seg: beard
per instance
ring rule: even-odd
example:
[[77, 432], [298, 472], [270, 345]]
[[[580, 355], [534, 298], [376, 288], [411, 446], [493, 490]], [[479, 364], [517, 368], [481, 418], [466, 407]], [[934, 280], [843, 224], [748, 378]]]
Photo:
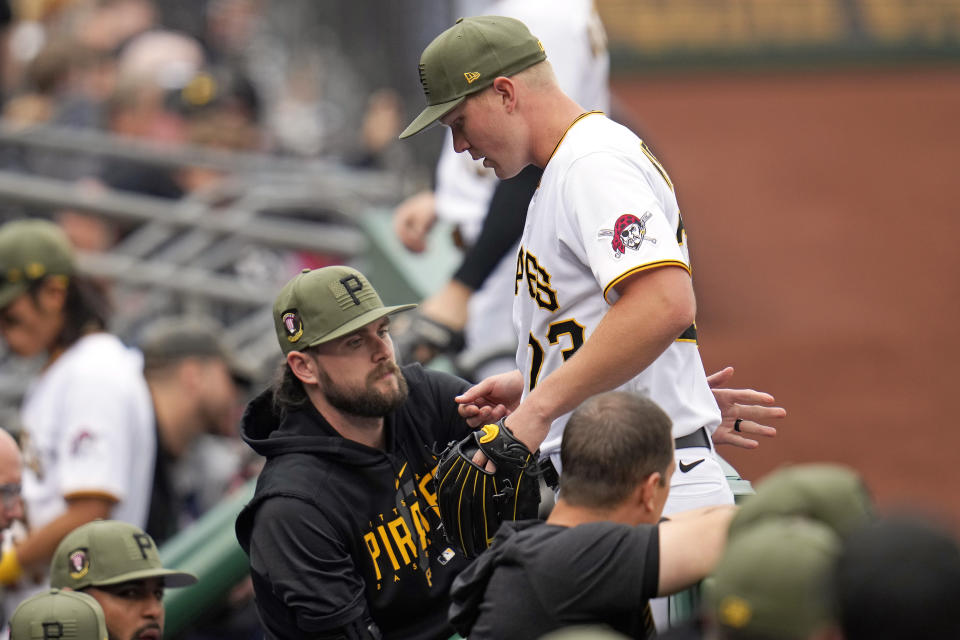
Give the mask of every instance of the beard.
[[[392, 361], [378, 367], [368, 376], [365, 387], [360, 391], [339, 385], [321, 367], [318, 371], [321, 389], [327, 401], [335, 408], [345, 413], [360, 417], [383, 418], [401, 406], [407, 398], [409, 390], [405, 379], [399, 367]], [[374, 382], [391, 371], [397, 379], [397, 388], [388, 392], [382, 392], [374, 387]]]

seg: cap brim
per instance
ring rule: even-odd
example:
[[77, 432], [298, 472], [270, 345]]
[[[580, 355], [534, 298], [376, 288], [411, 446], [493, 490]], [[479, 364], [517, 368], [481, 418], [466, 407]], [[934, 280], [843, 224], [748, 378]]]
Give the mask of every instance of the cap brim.
[[399, 136], [400, 139], [404, 139], [414, 135], [429, 127], [465, 100], [466, 96], [461, 96], [453, 100], [426, 107], [417, 117]]
[[28, 285], [23, 282], [18, 283], [8, 283], [0, 287], [0, 309], [4, 308], [14, 301], [18, 297], [28, 290]]
[[114, 585], [137, 580], [142, 580], [150, 578], [159, 577], [163, 578], [165, 586], [173, 588], [189, 586], [197, 583], [198, 579], [195, 575], [185, 572], [178, 571], [170, 569], [145, 569], [119, 575], [104, 581], [99, 581], [95, 584], [91, 584], [93, 587]]
[[313, 342], [302, 348], [307, 348], [319, 345], [339, 338], [359, 329], [368, 324], [388, 315], [415, 308], [417, 304], [407, 304], [397, 306], [383, 307], [371, 310], [357, 317], [330, 333], [326, 335], [321, 339]]

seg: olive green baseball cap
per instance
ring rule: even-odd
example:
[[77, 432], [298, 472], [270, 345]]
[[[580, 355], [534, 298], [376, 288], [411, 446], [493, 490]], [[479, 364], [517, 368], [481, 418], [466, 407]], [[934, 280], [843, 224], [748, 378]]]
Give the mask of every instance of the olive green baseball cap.
[[190, 573], [163, 568], [153, 539], [140, 528], [125, 522], [110, 520], [96, 520], [77, 528], [63, 538], [52, 557], [50, 572], [50, 583], [52, 587], [78, 590], [93, 586], [106, 586], [157, 577], [163, 578], [165, 587], [183, 587], [197, 583], [197, 577]]
[[10, 620], [10, 640], [51, 640], [55, 639], [88, 640], [107, 640], [108, 633], [102, 608], [94, 598], [84, 593], [52, 589], [44, 593], [39, 594], [25, 600], [17, 607]]
[[705, 583], [708, 611], [719, 626], [751, 636], [791, 639], [805, 638], [834, 621], [835, 613], [831, 601], [830, 582], [833, 568], [840, 551], [840, 539], [831, 528], [820, 522], [797, 517], [784, 517], [756, 523], [730, 541], [712, 576]]
[[284, 354], [294, 351], [300, 351], [344, 336], [387, 315], [414, 308], [415, 304], [384, 306], [379, 295], [363, 274], [350, 267], [337, 265], [314, 270], [305, 269], [286, 284], [274, 302], [273, 315], [278, 342]]
[[756, 494], [745, 499], [730, 525], [730, 537], [737, 536], [740, 530], [764, 519], [783, 516], [801, 516], [822, 522], [842, 536], [874, 518], [873, 502], [860, 475], [850, 468], [840, 465], [825, 463], [795, 465], [778, 470], [763, 478], [756, 486]]
[[223, 361], [227, 366], [233, 379], [239, 383], [248, 384], [257, 379], [258, 373], [254, 367], [248, 365], [239, 358], [234, 350], [229, 348], [221, 337], [224, 332], [223, 325], [211, 316], [162, 316], [147, 324], [141, 333], [138, 343], [143, 356], [145, 372], [177, 364], [188, 358], [214, 358]]
[[458, 19], [455, 24], [435, 38], [422, 53], [419, 66], [420, 80], [428, 105], [400, 135], [401, 139], [409, 137], [425, 129], [456, 107], [468, 96], [490, 86], [496, 77], [512, 75], [546, 59], [546, 53], [541, 43], [520, 20], [502, 16], [481, 16]]
[[10, 221], [0, 227], [0, 309], [4, 308], [28, 290], [31, 283], [50, 275], [61, 275], [68, 276], [74, 273], [74, 255], [70, 242], [62, 230], [55, 224], [45, 220], [33, 219]]

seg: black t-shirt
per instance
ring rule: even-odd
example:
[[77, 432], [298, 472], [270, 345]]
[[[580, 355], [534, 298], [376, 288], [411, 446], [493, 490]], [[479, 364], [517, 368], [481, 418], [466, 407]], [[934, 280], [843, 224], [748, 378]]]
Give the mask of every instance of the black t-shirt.
[[535, 521], [505, 523], [498, 532], [495, 544], [455, 581], [452, 593], [451, 619], [462, 634], [467, 630], [460, 622], [476, 614], [476, 620], [469, 632], [471, 640], [497, 639], [502, 640], [536, 638], [550, 631], [571, 625], [604, 624], [633, 638], [648, 638], [653, 631], [647, 603], [650, 598], [656, 597], [659, 579], [659, 538], [657, 525], [630, 526], [608, 522], [595, 522], [572, 527], [557, 526]]

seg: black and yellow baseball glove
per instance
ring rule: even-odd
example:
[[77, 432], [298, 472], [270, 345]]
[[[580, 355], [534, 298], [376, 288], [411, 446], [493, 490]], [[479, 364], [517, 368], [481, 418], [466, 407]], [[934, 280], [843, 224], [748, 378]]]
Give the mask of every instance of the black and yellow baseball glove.
[[[487, 549], [502, 521], [533, 518], [537, 516], [540, 500], [537, 458], [501, 421], [486, 425], [459, 442], [451, 442], [440, 458], [436, 476], [438, 505], [443, 525], [443, 532], [449, 542], [462, 550], [467, 557], [473, 557]], [[497, 466], [492, 474], [471, 461], [479, 449]]]

